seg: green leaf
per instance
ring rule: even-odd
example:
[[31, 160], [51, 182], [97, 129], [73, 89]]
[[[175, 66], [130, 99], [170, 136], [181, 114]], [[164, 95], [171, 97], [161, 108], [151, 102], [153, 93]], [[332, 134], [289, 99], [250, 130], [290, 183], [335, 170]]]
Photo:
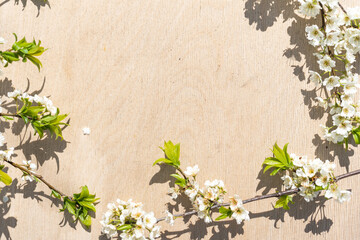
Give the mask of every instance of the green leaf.
[[219, 213], [228, 215], [229, 216], [233, 215], [232, 214], [232, 213], [231, 209], [227, 208], [226, 208], [222, 206], [222, 207], [219, 208]]
[[76, 200], [83, 200], [81, 199], [85, 198], [89, 196], [89, 191], [87, 186], [85, 185], [86, 186], [82, 186], [82, 190], [78, 199]]
[[353, 135], [353, 138], [356, 144], [360, 144], [360, 131], [358, 127], [357, 129], [356, 129], [352, 131]]
[[79, 201], [79, 203], [80, 205], [85, 207], [89, 209], [94, 212], [96, 212], [95, 206], [93, 204], [86, 201]]
[[0, 170], [0, 181], [1, 181], [6, 185], [11, 185], [12, 181], [12, 178], [6, 173]]
[[13, 117], [5, 116], [1, 116], [6, 120], [14, 120], [14, 118]]
[[221, 215], [214, 220], [217, 221], [224, 219], [228, 217], [229, 216], [223, 214]]
[[174, 145], [171, 141], [166, 142], [165, 140], [163, 150], [167, 158], [172, 162], [174, 166], [179, 167], [180, 165], [180, 160], [179, 162], [180, 154], [180, 144], [178, 144]]
[[57, 192], [54, 190], [52, 190], [51, 195], [52, 196], [54, 196], [56, 198], [61, 199], [61, 195]]
[[175, 184], [179, 185], [181, 187], [186, 187], [186, 179], [182, 178], [179, 174], [172, 174], [169, 176], [171, 176], [177, 179], [175, 182]]
[[84, 224], [86, 227], [90, 227], [91, 225], [91, 217], [90, 215], [86, 215], [84, 218], [84, 214], [80, 214], [79, 216], [80, 222]]
[[153, 163], [153, 166], [157, 164], [158, 162], [159, 164], [163, 163], [171, 165], [173, 165], [171, 160], [165, 158], [161, 158], [157, 160]]
[[270, 174], [270, 176], [272, 176], [276, 175], [279, 171], [280, 169], [281, 171], [281, 168], [277, 168], [273, 170]]
[[275, 208], [282, 208], [286, 210], [289, 210], [290, 209], [288, 205], [290, 201], [292, 203], [293, 203], [292, 198], [292, 196], [290, 195], [284, 195], [280, 197], [276, 203], [274, 207]]
[[118, 227], [117, 228], [118, 231], [123, 231], [128, 230], [134, 227], [130, 224], [125, 224], [123, 225], [122, 225]]

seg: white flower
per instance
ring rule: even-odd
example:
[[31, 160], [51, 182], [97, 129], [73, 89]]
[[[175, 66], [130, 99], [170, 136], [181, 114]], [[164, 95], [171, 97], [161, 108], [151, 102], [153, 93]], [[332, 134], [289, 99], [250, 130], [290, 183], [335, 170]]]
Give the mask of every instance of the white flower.
[[349, 82], [345, 84], [344, 87], [344, 93], [348, 95], [352, 95], [356, 93], [357, 92], [357, 88], [359, 88], [359, 84], [358, 84], [354, 82]]
[[204, 219], [204, 222], [207, 223], [211, 223], [212, 221], [211, 217], [208, 215], [206, 215]]
[[318, 73], [310, 70], [309, 72], [310, 74], [310, 78], [309, 76], [310, 81], [314, 83], [317, 87], [318, 84], [321, 84], [322, 80], [321, 75]]
[[306, 174], [306, 177], [312, 178], [314, 175], [315, 177], [315, 175], [319, 169], [316, 165], [306, 165], [302, 168], [304, 169], [304, 173]]
[[338, 202], [342, 203], [345, 202], [349, 201], [351, 197], [351, 192], [346, 190], [340, 190], [342, 191], [338, 191], [337, 194], [338, 194], [337, 197]]
[[5, 44], [6, 42], [6, 40], [4, 38], [0, 37], [0, 44]]
[[335, 170], [336, 164], [331, 162], [328, 160], [326, 160], [324, 164], [322, 166], [320, 172], [322, 175], [326, 175], [329, 174]]
[[102, 226], [102, 232], [107, 235], [108, 238], [111, 238], [116, 236], [117, 235], [117, 231], [115, 226], [110, 224], [106, 224], [104, 221], [100, 221], [100, 222]]
[[169, 194], [171, 195], [171, 198], [175, 200], [178, 196], [178, 192], [173, 188], [169, 188], [168, 193]]
[[294, 185], [293, 181], [291, 177], [287, 175], [285, 175], [282, 177], [280, 178], [284, 181], [283, 185], [284, 184], [285, 189], [290, 189], [294, 187]]
[[340, 191], [337, 186], [336, 184], [331, 184], [328, 189], [327, 191], [326, 189], [325, 196], [326, 198], [331, 199], [329, 198], [333, 198], [337, 199], [337, 196], [340, 194], [338, 194]]
[[91, 131], [89, 127], [84, 127], [83, 129], [82, 127], [83, 135], [90, 135]]
[[30, 175], [26, 175], [21, 177], [22, 180], [32, 182], [34, 180], [32, 176]]
[[332, 142], [334, 143], [338, 143], [343, 141], [344, 139], [344, 135], [339, 134], [335, 131], [333, 131], [331, 132]]
[[346, 54], [346, 59], [348, 62], [352, 64], [353, 63], [356, 61], [356, 58], [354, 54], [349, 51], [347, 51]]
[[349, 118], [353, 116], [354, 116], [355, 112], [356, 112], [355, 108], [351, 105], [346, 103], [343, 104], [342, 112], [339, 114], [343, 117], [347, 117]]
[[154, 216], [154, 213], [152, 212], [148, 212], [150, 213], [145, 214], [143, 219], [144, 221], [145, 226], [150, 229], [156, 224], [157, 220]]
[[150, 233], [150, 237], [149, 235], [150, 240], [154, 240], [159, 237], [160, 237], [160, 226], [156, 226], [154, 227], [153, 228], [151, 232]]
[[20, 90], [15, 90], [12, 92], [8, 92], [7, 95], [9, 98], [16, 98], [22, 94], [22, 91]]
[[299, 187], [300, 191], [299, 194], [304, 197], [304, 200], [308, 202], [313, 200], [314, 198], [318, 196], [319, 192], [320, 191], [314, 191], [314, 187], [315, 186], [311, 185], [307, 187]]
[[336, 128], [336, 133], [344, 136], [345, 137], [349, 136], [348, 135], [348, 132], [351, 131], [353, 126], [352, 125], [350, 121], [346, 120], [344, 121], [338, 125], [337, 130]]
[[325, 55], [324, 57], [317, 61], [319, 65], [320, 69], [326, 72], [331, 72], [332, 68], [336, 67], [335, 66], [335, 61], [331, 59], [332, 58], [328, 55]]
[[184, 171], [185, 175], [190, 176], [191, 176], [195, 177], [198, 173], [200, 171], [198, 167], [198, 165], [196, 165], [193, 167], [188, 166], [186, 170]]
[[336, 126], [340, 124], [341, 122], [345, 120], [345, 117], [344, 117], [339, 114], [336, 114], [332, 116], [333, 121], [333, 125], [337, 125]]
[[321, 175], [320, 177], [316, 179], [315, 183], [318, 187], [319, 186], [323, 188], [327, 188], [326, 187], [329, 181], [329, 175]]
[[172, 214], [168, 211], [166, 209], [165, 214], [166, 214], [165, 221], [171, 225], [172, 226], [174, 225], [174, 221], [175, 219], [173, 215], [174, 214]]
[[331, 46], [335, 46], [336, 44], [339, 40], [341, 36], [341, 32], [339, 31], [333, 31], [335, 32], [331, 32], [327, 34], [326, 41], [326, 45]]
[[354, 97], [353, 95], [349, 95], [343, 94], [345, 95], [341, 95], [341, 99], [343, 103], [352, 104], [354, 101]]
[[322, 4], [327, 5], [331, 8], [334, 8], [336, 5], [337, 7], [338, 1], [339, 0], [319, 0]]
[[326, 32], [328, 32], [328, 33], [332, 31], [339, 31], [339, 29], [338, 20], [336, 16], [331, 16], [326, 18]]
[[307, 156], [305, 156], [299, 157], [294, 154], [291, 154], [290, 157], [293, 158], [293, 163], [295, 166], [302, 167], [306, 164], [307, 164], [308, 161]]
[[301, 3], [300, 9], [300, 13], [301, 13], [307, 16], [314, 17], [320, 13], [320, 10], [321, 8], [316, 0], [304, 0], [299, 2]]
[[239, 196], [240, 195], [236, 195], [236, 193], [233, 197], [229, 197], [230, 203], [230, 208], [232, 211], [236, 211], [234, 210], [242, 206], [242, 201]]
[[320, 97], [316, 97], [315, 99], [318, 103], [319, 106], [324, 108], [326, 111], [327, 107], [328, 102], [322, 98]]
[[360, 7], [353, 7], [355, 8], [350, 8], [347, 10], [348, 16], [349, 16], [351, 20], [355, 20], [360, 19]]
[[317, 46], [319, 46], [321, 41], [323, 41], [324, 37], [324, 35], [318, 27], [317, 25], [313, 25], [311, 26], [307, 26], [305, 29], [307, 33], [307, 38], [312, 41], [312, 45]]
[[237, 224], [241, 224], [241, 222], [245, 220], [249, 220], [250, 219], [249, 216], [249, 211], [248, 211], [242, 206], [240, 207], [239, 207], [233, 211], [231, 218], [232, 217], [236, 220]]
[[185, 194], [189, 197], [190, 200], [194, 200], [194, 199], [198, 193], [198, 190], [197, 189], [189, 188], [185, 190]]
[[331, 91], [334, 87], [338, 87], [340, 86], [339, 77], [335, 76], [331, 76], [327, 78], [323, 81], [323, 85], [326, 86], [327, 90]]
[[4, 144], [5, 140], [5, 138], [1, 132], [0, 133], [0, 146], [1, 148]]

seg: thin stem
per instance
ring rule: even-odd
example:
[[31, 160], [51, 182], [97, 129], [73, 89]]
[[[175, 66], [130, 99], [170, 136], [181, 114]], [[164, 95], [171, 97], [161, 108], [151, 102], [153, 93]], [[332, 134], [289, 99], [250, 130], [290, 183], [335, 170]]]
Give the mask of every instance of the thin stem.
[[[0, 113], [0, 117], [3, 116], [13, 117], [22, 118], [19, 114], [15, 113]], [[31, 120], [33, 118], [30, 117], [26, 117]]]
[[342, 11], [346, 14], [347, 14], [347, 12], [340, 2], [338, 2], [338, 4]]
[[6, 159], [3, 160], [8, 163], [14, 167], [19, 169], [23, 172], [24, 172], [29, 175], [35, 177], [45, 184], [48, 188], [55, 191], [61, 195], [63, 197], [68, 197], [70, 199], [72, 198], [68, 196], [59, 190], [54, 187], [54, 186], [49, 183], [40, 175], [32, 172], [26, 168], [16, 163]]
[[[294, 189], [293, 189], [275, 193], [264, 195], [257, 196], [242, 201], [243, 203], [244, 204], [269, 198], [280, 197], [284, 195], [292, 195], [297, 193], [301, 190], [298, 188]], [[345, 178], [346, 178], [360, 174], [360, 169], [354, 171], [340, 175], [336, 177], [335, 178], [335, 182], [339, 181]], [[194, 210], [192, 211], [191, 211], [179, 214], [175, 214], [172, 216], [177, 217], [182, 217], [194, 215], [198, 212]], [[223, 206], [230, 206], [230, 203], [225, 203], [221, 204], [217, 204], [211, 207], [211, 209], [216, 209]], [[157, 218], [157, 222], [163, 221], [167, 218], [163, 217], [158, 219]]]

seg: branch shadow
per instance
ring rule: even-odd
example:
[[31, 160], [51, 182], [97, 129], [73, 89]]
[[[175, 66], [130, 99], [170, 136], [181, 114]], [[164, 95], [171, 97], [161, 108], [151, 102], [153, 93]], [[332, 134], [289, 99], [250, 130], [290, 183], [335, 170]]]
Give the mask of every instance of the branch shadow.
[[[58, 208], [62, 203], [60, 199], [54, 198], [47, 194], [42, 191], [35, 191], [37, 183], [36, 181], [21, 183], [19, 183], [18, 179], [14, 179], [11, 185], [3, 187], [0, 196], [1, 201], [0, 204], [0, 238], [4, 237], [4, 238], [8, 240], [12, 239], [10, 233], [10, 228], [15, 228], [17, 225], [17, 220], [14, 216], [6, 217], [9, 212], [11, 208], [11, 200], [16, 198], [20, 194], [22, 194], [24, 199], [29, 198], [38, 202], [42, 202], [45, 198], [51, 202], [51, 208], [54, 204]], [[4, 169], [7, 171], [7, 168]]]
[[[12, 122], [0, 120], [0, 131], [3, 132], [7, 129], [11, 129], [11, 133], [19, 137], [19, 142], [15, 149], [16, 150], [21, 150], [26, 160], [35, 159], [38, 166], [42, 166], [47, 160], [55, 159], [57, 166], [57, 173], [59, 170], [59, 158], [58, 153], [62, 153], [67, 146], [68, 142], [64, 140], [56, 139], [48, 135], [41, 139], [33, 136], [33, 131], [20, 119], [15, 119]], [[62, 206], [62, 201], [42, 191], [36, 191], [37, 182], [35, 181], [19, 184], [18, 179], [14, 179], [11, 185], [3, 187], [0, 195], [0, 199], [2, 199], [6, 196], [9, 200], [0, 204], [0, 239], [3, 234], [6, 239], [11, 239], [10, 232], [10, 228], [15, 228], [17, 224], [17, 219], [13, 217], [6, 218], [5, 215], [9, 212], [11, 204], [11, 199], [14, 199], [18, 194], [22, 194], [24, 199], [29, 198], [36, 200], [38, 202], [48, 199], [52, 202], [51, 207], [56, 204], [56, 208]], [[0, 80], [0, 97], [6, 96], [8, 92], [14, 91], [13, 81], [6, 78]], [[68, 224], [70, 227], [75, 228], [76, 224], [73, 220], [72, 216], [67, 212], [65, 212], [63, 220], [58, 224], [62, 227]], [[27, 86], [24, 91], [29, 93], [30, 95], [41, 94], [45, 86], [46, 79], [45, 77], [40, 88], [30, 92], [30, 80], [27, 78]], [[8, 112], [16, 112], [14, 101], [4, 101], [0, 106]], [[91, 229], [83, 228], [90, 232]], [[6, 144], [4, 147], [8, 147]]]
[[325, 232], [329, 232], [332, 225], [333, 225], [333, 221], [325, 216], [325, 202], [328, 200], [322, 196], [318, 197], [311, 202], [307, 202], [302, 198], [298, 195], [294, 196], [294, 203], [290, 205], [290, 210], [287, 211], [281, 208], [257, 213], [250, 213], [250, 219], [263, 217], [274, 221], [274, 228], [279, 228], [277, 225], [279, 221], [285, 222], [285, 214], [287, 213], [288, 215], [296, 220], [303, 220], [303, 222], [309, 221], [306, 225], [304, 231], [307, 233], [311, 233], [315, 235], [319, 235]]
[[[51, 9], [50, 2], [47, 0], [30, 0], [34, 6], [35, 5], [37, 8], [37, 10], [38, 12], [36, 17], [38, 17], [40, 14], [40, 9], [45, 7], [49, 7], [47, 8]], [[14, 0], [14, 5], [19, 5], [21, 4], [23, 9], [22, 10], [24, 11], [28, 3], [28, 0]], [[0, 7], [1, 7], [7, 3], [11, 1], [12, 0], [4, 0], [4, 1], [0, 3]]]
[[238, 235], [243, 235], [244, 233], [243, 227], [244, 223], [238, 225], [235, 220], [229, 220], [216, 222], [206, 223], [201, 220], [199, 220], [194, 223], [190, 223], [187, 228], [188, 229], [177, 231], [169, 231], [167, 230], [162, 233], [160, 239], [162, 240], [171, 239], [175, 239], [179, 238], [182, 234], [190, 233], [190, 239], [199, 240], [204, 238], [208, 233], [208, 228], [211, 228], [211, 237], [208, 239], [215, 240], [221, 239], [224, 240], [234, 239]]

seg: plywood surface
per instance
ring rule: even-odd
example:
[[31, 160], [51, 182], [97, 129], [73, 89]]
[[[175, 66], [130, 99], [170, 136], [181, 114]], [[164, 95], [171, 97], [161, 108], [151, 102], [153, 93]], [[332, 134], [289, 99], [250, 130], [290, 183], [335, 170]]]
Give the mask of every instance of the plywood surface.
[[[145, 210], [155, 212], [156, 216], [162, 216], [168, 202], [174, 203], [166, 196], [171, 172], [168, 168], [152, 167], [152, 162], [163, 155], [158, 148], [165, 139], [181, 143], [181, 159], [183, 167], [197, 163], [200, 167], [199, 182], [216, 178], [224, 181], [230, 195], [238, 194], [244, 199], [270, 191], [267, 186], [280, 186], [276, 177], [265, 177], [260, 172], [262, 161], [271, 154], [269, 149], [276, 140], [280, 145], [290, 141], [290, 152], [336, 161], [338, 175], [359, 168], [359, 151], [355, 148], [347, 152], [340, 147], [321, 142], [319, 125], [327, 119], [311, 100], [314, 96], [313, 86], [306, 81], [308, 65], [315, 64], [312, 47], [305, 42], [304, 29], [308, 22], [295, 15], [291, 1], [251, 0], [167, 0], [51, 1], [47, 5], [38, 0], [6, 0], [0, 3], [1, 36], [12, 42], [12, 33], [41, 40], [48, 50], [41, 58], [45, 66], [40, 73], [31, 64], [12, 64], [1, 78], [1, 95], [14, 88], [40, 91], [42, 95], [50, 95], [53, 101], [63, 112], [70, 113], [70, 126], [64, 132], [65, 141], [39, 140], [18, 124], [13, 128], [3, 123], [9, 146], [17, 146], [24, 137], [23, 145], [17, 148], [17, 160], [30, 159], [39, 163], [39, 173], [68, 194], [78, 191], [81, 185], [87, 184], [101, 199], [91, 232], [66, 221], [48, 196], [49, 190], [41, 184], [25, 186], [21, 179], [0, 193], [0, 197], [10, 196], [10, 203], [0, 203], [0, 239], [102, 239], [99, 222], [108, 202], [132, 198], [145, 204]], [[352, 189], [353, 197], [350, 203], [341, 205], [333, 201], [320, 201], [316, 205], [297, 202], [289, 212], [272, 209], [273, 199], [246, 204], [252, 220], [239, 226], [233, 221], [205, 225], [194, 217], [185, 223], [180, 219], [174, 227], [163, 224], [164, 239], [355, 239], [360, 236], [360, 193], [359, 176], [341, 181], [341, 187]], [[83, 136], [81, 129], [88, 125], [92, 131], [89, 136]], [[342, 5], [355, 6], [357, 0], [345, 0]], [[9, 169], [10, 175], [20, 176], [16, 170]]]

